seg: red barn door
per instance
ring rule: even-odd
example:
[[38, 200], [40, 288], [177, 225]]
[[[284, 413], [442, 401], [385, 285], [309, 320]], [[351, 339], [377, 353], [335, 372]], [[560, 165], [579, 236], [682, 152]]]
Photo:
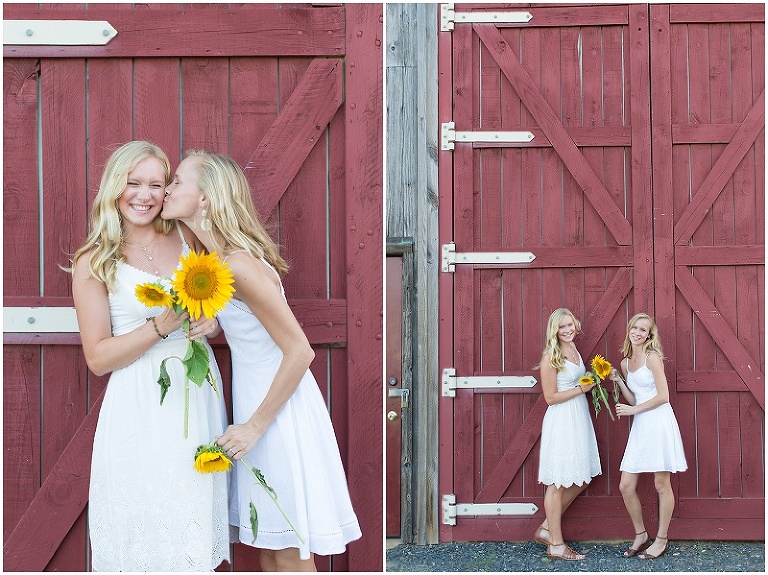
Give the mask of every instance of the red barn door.
[[[444, 267], [440, 280], [440, 359], [443, 376], [440, 411], [443, 540], [526, 540], [543, 518], [543, 488], [537, 482], [539, 438], [545, 405], [533, 366], [540, 358], [546, 321], [553, 308], [568, 306], [582, 320], [584, 331], [577, 343], [586, 361], [600, 352], [616, 365], [628, 317], [641, 310], [669, 319], [669, 278], [675, 277], [675, 260], [658, 251], [673, 212], [664, 208], [651, 159], [652, 145], [660, 135], [651, 131], [651, 118], [657, 106], [669, 108], [670, 94], [658, 86], [655, 43], [660, 42], [647, 5], [550, 7], [546, 5], [494, 6], [459, 5], [442, 11], [442, 27], [454, 30], [440, 32], [441, 209], [440, 233]], [[567, 538], [630, 538], [631, 529], [618, 488], [620, 462], [628, 434], [628, 421], [611, 421], [604, 411], [595, 422], [603, 471], [568, 512]], [[748, 228], [757, 231], [750, 243], [747, 274], [756, 274], [762, 260], [760, 215]], [[684, 413], [686, 399], [681, 397], [674, 351], [667, 366], [672, 406]], [[754, 402], [743, 422], [759, 445], [762, 412], [751, 397], [732, 398], [731, 402]], [[656, 508], [654, 487], [646, 481], [640, 491], [652, 525]], [[664, 342], [680, 340], [679, 326], [665, 322], [661, 328]], [[762, 287], [741, 286], [754, 306], [761, 300]], [[763, 372], [760, 353], [755, 347], [751, 363], [742, 352], [737, 358]], [[749, 95], [747, 109], [762, 105], [759, 91]], [[692, 449], [697, 437], [686, 430], [683, 442]], [[753, 197], [750, 218], [763, 210]], [[754, 194], [762, 198], [762, 186], [749, 180]], [[762, 333], [756, 319], [752, 334]], [[704, 530], [685, 533], [705, 537]], [[747, 503], [726, 503], [735, 509]], [[666, 124], [665, 134], [678, 128]]]
[[[175, 167], [186, 149], [201, 148], [231, 155], [247, 172], [258, 207], [292, 267], [285, 282], [288, 299], [317, 353], [312, 368], [328, 403], [364, 536], [342, 555], [317, 560], [320, 570], [380, 570], [382, 565], [381, 428], [379, 395], [382, 366], [381, 317], [381, 6], [240, 5], [101, 4], [4, 5], [4, 20], [106, 20], [119, 32], [106, 46], [5, 46], [4, 73], [4, 438], [4, 569], [85, 571], [90, 567], [85, 516], [93, 425], [107, 379], [88, 374], [73, 318], [69, 275], [59, 268], [85, 240], [89, 210], [107, 157], [117, 145], [132, 139], [149, 139], [165, 149]], [[234, 570], [258, 570], [257, 551], [238, 543], [233, 558]], [[222, 339], [215, 351], [227, 379], [229, 355]]]

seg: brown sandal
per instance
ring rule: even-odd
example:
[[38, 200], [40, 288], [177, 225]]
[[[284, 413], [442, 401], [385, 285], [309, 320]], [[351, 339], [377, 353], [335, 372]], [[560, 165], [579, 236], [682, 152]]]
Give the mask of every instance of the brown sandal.
[[657, 536], [656, 539], [662, 539], [665, 541], [664, 548], [657, 555], [653, 555], [648, 553], [643, 553], [640, 555], [638, 555], [638, 559], [644, 560], [651, 559], [656, 559], [660, 557], [665, 554], [669, 546], [669, 542], [668, 538]]
[[534, 541], [540, 544], [547, 546], [551, 545], [551, 539], [549, 535], [549, 530], [543, 527], [543, 524], [536, 529], [534, 536]]
[[550, 544], [547, 548], [547, 556], [551, 559], [560, 559], [570, 561], [576, 561], [583, 560], [587, 557], [576, 552], [566, 544], [563, 543], [564, 549], [561, 554], [552, 553], [550, 550], [553, 547], [558, 547], [561, 545], [556, 545]]
[[649, 536], [647, 535], [647, 531], [636, 533], [636, 536], [642, 535], [644, 533], [646, 534], [646, 541], [637, 548], [636, 549], [631, 547], [624, 552], [623, 557], [628, 558], [633, 557], [638, 554], [646, 550], [652, 543]]

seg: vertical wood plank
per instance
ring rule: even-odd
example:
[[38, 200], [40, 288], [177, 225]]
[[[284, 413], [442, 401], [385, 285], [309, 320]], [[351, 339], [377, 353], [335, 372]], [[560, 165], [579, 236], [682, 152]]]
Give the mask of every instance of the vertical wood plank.
[[[708, 61], [709, 45], [709, 24], [688, 24], [688, 56], [690, 71], [690, 98], [688, 123], [710, 123], [712, 100]], [[717, 395], [710, 392], [696, 393], [697, 437], [697, 457], [699, 465], [698, 482], [698, 496], [718, 497], [718, 453], [712, 447], [717, 445], [717, 428], [709, 423], [717, 419]], [[694, 370], [716, 370], [716, 347], [712, 338], [698, 318], [693, 318]], [[712, 146], [708, 144], [691, 145], [690, 190], [698, 190], [715, 161], [712, 155]], [[713, 246], [713, 217], [710, 211], [693, 235], [693, 245]], [[694, 275], [711, 299], [714, 291], [714, 271], [711, 267], [699, 266], [692, 271]], [[682, 194], [688, 188], [682, 188]]]
[[[453, 278], [454, 309], [453, 316], [453, 362], [440, 367], [454, 367], [457, 375], [474, 374], [475, 330], [475, 293], [474, 273], [471, 267], [457, 266]], [[455, 493], [457, 501], [467, 501], [472, 499], [476, 478], [474, 459], [474, 404], [472, 390], [457, 392], [453, 402], [453, 463], [455, 479], [452, 483], [452, 490], [443, 493]], [[474, 155], [470, 144], [457, 144], [453, 153], [453, 230], [449, 237], [456, 242], [456, 252], [471, 250], [474, 243]], [[474, 45], [477, 41], [469, 27], [461, 27], [452, 34], [453, 48], [453, 119], [457, 127], [472, 126], [474, 121], [472, 111], [475, 102], [473, 93]]]
[[[350, 329], [348, 340], [348, 377], [353, 386], [349, 394], [349, 454], [350, 494], [357, 509], [376, 510], [372, 513], [361, 513], [360, 521], [364, 537], [348, 546], [349, 568], [354, 571], [360, 568], [379, 570], [383, 568], [382, 476], [382, 418], [370, 416], [381, 412], [380, 377], [383, 372], [382, 355], [382, 286], [383, 248], [381, 244], [382, 208], [382, 92], [383, 84], [381, 43], [382, 35], [383, 5], [351, 4], [346, 6], [346, 36], [348, 52], [352, 55], [347, 63], [345, 113], [347, 124], [346, 154], [347, 158], [347, 176], [346, 183], [348, 235], [347, 250], [348, 281], [347, 286], [348, 322]], [[371, 437], [380, 439], [372, 444]]]
[[3, 468], [3, 530], [5, 543], [37, 492], [41, 483], [40, 422], [41, 399], [40, 394], [40, 346], [20, 346], [4, 345], [3, 352], [4, 386], [3, 395], [3, 435], [4, 439]]
[[133, 138], [147, 140], [156, 144], [165, 151], [174, 167], [181, 161], [183, 154], [181, 147], [180, 132], [181, 113], [180, 108], [180, 61], [175, 58], [136, 58], [134, 62], [133, 80], [134, 84], [133, 95], [134, 103]]
[[[603, 48], [602, 27], [583, 27], [581, 31], [581, 73], [583, 77], [582, 96], [582, 126], [599, 127], [604, 124], [603, 100], [622, 90], [623, 86], [619, 78], [619, 83], [609, 83], [603, 76]], [[604, 238], [610, 236], [596, 210], [582, 193], [580, 209], [583, 213], [583, 247], [602, 246], [605, 242]], [[584, 292], [585, 314], [595, 308], [601, 300], [607, 286], [605, 270], [600, 268], [588, 268], [583, 270], [582, 288]], [[607, 495], [609, 490], [609, 469], [611, 461], [606, 450], [602, 449], [600, 454], [602, 473], [591, 481], [587, 492], [589, 496]], [[592, 147], [582, 149], [585, 160], [593, 171], [605, 182], [605, 177], [613, 170], [605, 163], [604, 148]], [[612, 430], [611, 421], [604, 409], [602, 415], [594, 420], [594, 429], [600, 445], [606, 447], [611, 436]], [[607, 357], [605, 336], [602, 336], [594, 351]], [[582, 348], [583, 359], [587, 370], [591, 370], [589, 351]], [[584, 329], [592, 329], [587, 325]]]
[[183, 150], [198, 149], [225, 154], [229, 154], [229, 63], [227, 58], [182, 58], [181, 63], [181, 73], [182, 93], [181, 110], [182, 142]]
[[[3, 263], [3, 293], [7, 296], [39, 295], [41, 288], [39, 278], [41, 265], [39, 261], [38, 191], [39, 185], [36, 160], [37, 154], [37, 113], [39, 62], [34, 59], [4, 59], [3, 64], [3, 225], [5, 237], [14, 238], [14, 249], [19, 259], [5, 257]], [[19, 265], [19, 261], [23, 261], [25, 265]]]
[[[693, 325], [692, 310], [683, 297], [675, 291], [674, 272], [670, 273], [663, 262], [674, 261], [674, 222], [684, 210], [688, 200], [680, 190], [687, 189], [688, 157], [689, 149], [688, 145], [672, 145], [671, 125], [688, 123], [687, 49], [687, 35], [685, 26], [669, 24], [669, 8], [652, 6], [651, 10], [656, 16], [653, 22], [652, 61], [661, 68], [652, 85], [654, 149], [653, 175], [655, 213], [673, 213], [673, 218], [658, 218], [655, 228], [655, 260], [657, 264], [657, 294], [656, 298], [657, 318], [660, 331], [670, 334], [664, 341], [666, 354], [678, 372], [693, 369]], [[696, 393], [679, 393], [673, 407], [681, 429], [691, 430], [682, 441], [689, 469], [678, 478], [679, 498], [697, 496], [697, 481], [698, 469], [695, 438], [696, 422]]]
[[[69, 258], [82, 243], [87, 217], [86, 153], [84, 136], [86, 132], [86, 95], [85, 64], [83, 60], [66, 58], [57, 60], [50, 59], [41, 61], [42, 97], [42, 160], [47, 168], [43, 172], [43, 252], [43, 291], [46, 296], [71, 296], [71, 277], [52, 262], [66, 265]], [[88, 408], [86, 368], [79, 348], [70, 346], [45, 346], [42, 351], [42, 389], [41, 476], [45, 479], [85, 417]], [[86, 541], [85, 524], [81, 521], [62, 542], [49, 565], [51, 569], [74, 570], [85, 569], [85, 552]]]

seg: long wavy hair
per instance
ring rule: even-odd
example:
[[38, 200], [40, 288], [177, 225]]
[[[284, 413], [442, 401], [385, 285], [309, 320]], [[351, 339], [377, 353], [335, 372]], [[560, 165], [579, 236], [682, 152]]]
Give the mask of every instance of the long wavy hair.
[[[550, 365], [558, 371], [562, 370], [565, 365], [565, 359], [560, 348], [558, 336], [559, 324], [564, 316], [570, 316], [573, 320], [577, 336], [581, 331], [581, 325], [579, 321], [569, 309], [565, 308], [558, 308], [552, 312], [548, 320], [545, 337], [544, 349], [542, 353], [542, 359], [545, 355], [549, 356]], [[541, 363], [534, 366], [534, 370], [540, 368]]]
[[[106, 164], [97, 194], [92, 207], [91, 220], [91, 230], [84, 245], [73, 255], [71, 271], [74, 271], [74, 265], [80, 257], [92, 250], [88, 266], [93, 276], [106, 284], [108, 290], [112, 291], [115, 287], [117, 262], [125, 260], [121, 248], [124, 237], [124, 231], [118, 201], [127, 185], [129, 175], [140, 162], [148, 158], [157, 158], [163, 166], [165, 174], [165, 186], [171, 182], [171, 167], [168, 158], [162, 149], [155, 144], [145, 141], [132, 141], [122, 145], [112, 153]], [[154, 223], [157, 231], [166, 235], [171, 230], [174, 222], [161, 220], [159, 214]]]
[[230, 158], [219, 154], [198, 150], [189, 150], [185, 156], [198, 158], [194, 168], [197, 178], [197, 186], [208, 199], [210, 207], [208, 215], [214, 227], [224, 239], [225, 245], [218, 245], [215, 235], [212, 236], [217, 251], [222, 251], [226, 247], [245, 250], [253, 257], [263, 258], [275, 268], [281, 277], [288, 272], [288, 265], [280, 255], [278, 247], [266, 230], [255, 210], [249, 184], [240, 166]]
[[630, 332], [632, 328], [639, 320], [644, 319], [650, 322], [649, 335], [642, 347], [642, 351], [646, 354], [652, 351], [658, 353], [661, 359], [664, 359], [661, 342], [658, 333], [658, 328], [654, 319], [646, 313], [641, 312], [633, 316], [627, 325], [625, 339], [621, 351], [624, 357], [632, 357], [632, 347], [630, 339]]

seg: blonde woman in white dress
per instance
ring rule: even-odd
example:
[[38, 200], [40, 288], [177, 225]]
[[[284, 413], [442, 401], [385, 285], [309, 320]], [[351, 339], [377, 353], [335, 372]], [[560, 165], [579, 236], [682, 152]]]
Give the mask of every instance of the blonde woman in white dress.
[[[648, 314], [640, 313], [631, 318], [628, 324], [622, 352], [625, 357], [620, 364], [626, 379], [626, 384], [613, 371], [612, 378], [619, 386], [628, 404], [617, 403], [616, 412], [619, 417], [634, 416], [625, 454], [620, 466], [622, 473], [619, 487], [635, 530], [635, 539], [623, 556], [630, 557], [637, 555], [641, 559], [655, 559], [664, 554], [668, 547], [668, 530], [674, 507], [674, 496], [671, 484], [671, 473], [685, 471], [687, 467], [680, 431], [669, 400], [669, 391], [663, 364], [664, 357], [656, 323]], [[659, 500], [659, 525], [656, 538], [652, 543], [644, 525], [641, 503], [636, 491], [639, 473], [654, 472], [654, 481]]]
[[538, 482], [547, 485], [544, 502], [546, 520], [536, 531], [534, 540], [547, 546], [547, 557], [574, 561], [586, 558], [564, 543], [561, 521], [563, 512], [587, 486], [593, 477], [602, 474], [596, 438], [585, 394], [595, 385], [579, 385], [579, 379], [587, 372], [584, 363], [573, 341], [580, 331], [580, 324], [571, 311], [562, 307], [553, 312], [548, 321], [544, 351], [539, 365], [543, 395], [548, 405], [542, 424], [541, 444]]

